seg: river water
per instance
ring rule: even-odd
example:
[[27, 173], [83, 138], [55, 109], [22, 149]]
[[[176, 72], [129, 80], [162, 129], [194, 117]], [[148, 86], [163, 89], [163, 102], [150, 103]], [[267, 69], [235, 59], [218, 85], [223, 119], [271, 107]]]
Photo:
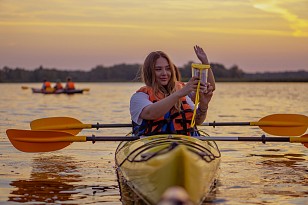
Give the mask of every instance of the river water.
[[[10, 142], [5, 133], [7, 129], [30, 129], [30, 122], [36, 119], [48, 117], [63, 116], [73, 117], [86, 124], [130, 123], [129, 108], [129, 100], [132, 93], [143, 84], [137, 83], [77, 83], [77, 88], [90, 88], [90, 91], [83, 94], [67, 95], [54, 95], [32, 94], [30, 89], [21, 89], [21, 86], [40, 87], [37, 83], [27, 84], [0, 84], [1, 93], [0, 98], [0, 112], [1, 116], [0, 125], [0, 204], [121, 204], [119, 190], [115, 173], [114, 154], [118, 142], [75, 142], [61, 150], [43, 153], [25, 153], [17, 150]], [[222, 154], [221, 171], [216, 189], [210, 194], [206, 204], [308, 204], [308, 149], [301, 144], [284, 142], [277, 143], [243, 142], [217, 142]], [[207, 122], [248, 122], [257, 121], [265, 116], [278, 113], [308, 115], [308, 83], [217, 83], [217, 87], [208, 112]], [[202, 127], [211, 136], [260, 136], [265, 133], [258, 127], [248, 126], [230, 127]], [[123, 136], [129, 132], [131, 128], [85, 129], [78, 135], [115, 136]]]

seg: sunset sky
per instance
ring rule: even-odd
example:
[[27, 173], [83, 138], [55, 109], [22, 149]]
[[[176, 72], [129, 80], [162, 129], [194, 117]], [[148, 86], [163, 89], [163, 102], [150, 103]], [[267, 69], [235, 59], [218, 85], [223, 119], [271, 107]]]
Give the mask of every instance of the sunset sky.
[[198, 62], [192, 47], [197, 44], [206, 50], [210, 62], [223, 64], [228, 68], [236, 64], [246, 72], [308, 70], [308, 0], [165, 0], [67, 0], [0, 0], [0, 68], [7, 66], [12, 68], [19, 67], [33, 70], [40, 66], [65, 70], [89, 70], [98, 65], [108, 66], [121, 63], [142, 63], [148, 53], [155, 50], [163, 50], [170, 56], [176, 65], [181, 66], [190, 61]]

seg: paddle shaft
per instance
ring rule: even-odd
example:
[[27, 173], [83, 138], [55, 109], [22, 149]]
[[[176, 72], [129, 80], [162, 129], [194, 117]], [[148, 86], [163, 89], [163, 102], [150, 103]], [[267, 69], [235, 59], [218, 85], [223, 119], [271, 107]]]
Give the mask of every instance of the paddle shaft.
[[[215, 122], [205, 123], [203, 123], [199, 126], [214, 126], [212, 127], [219, 126], [275, 126], [288, 127], [301, 126], [304, 124], [298, 123], [290, 123], [276, 122], [278, 123], [272, 122], [217, 122], [213, 121]], [[95, 129], [104, 128], [111, 128], [128, 127], [132, 127], [132, 124], [102, 124], [96, 123], [98, 124], [93, 124], [92, 123], [91, 128], [97, 128]]]
[[[73, 129], [92, 128], [98, 129], [101, 128], [117, 128], [128, 127], [132, 127], [132, 124], [102, 124], [96, 123], [98, 124], [81, 124], [55, 125], [50, 125], [42, 126], [41, 125], [40, 130], [53, 130], [60, 129], [58, 130]], [[204, 123], [200, 126], [214, 126], [212, 127], [219, 126], [236, 126], [240, 125], [245, 126], [250, 126], [250, 122], [222, 122], [220, 123], [214, 122], [212, 123]]]
[[204, 123], [200, 126], [214, 126], [212, 127], [219, 126], [250, 126], [250, 122], [215, 122], [215, 121], [212, 123]]
[[274, 122], [269, 121], [255, 122], [215, 122], [215, 121], [212, 123], [202, 123], [201, 126], [214, 126], [212, 127], [219, 126], [258, 126], [275, 127], [295, 127], [306, 126], [308, 125], [304, 123], [294, 122], [278, 122], [280, 121]]
[[[93, 128], [97, 129], [102, 128], [115, 128], [128, 127], [132, 127], [132, 125], [130, 124], [98, 124], [100, 123], [94, 124], [90, 124], [74, 123], [76, 124], [71, 124], [53, 125], [48, 125], [40, 126], [40, 129], [38, 130], [60, 130], [58, 131], [65, 130], [74, 129], [78, 130], [79, 129], [83, 129], [87, 128], [89, 129]], [[76, 135], [78, 133], [77, 131]]]
[[128, 127], [132, 127], [132, 124], [102, 124], [96, 123], [98, 124], [93, 124], [92, 123], [91, 128], [97, 128], [95, 129], [104, 128], [113, 128]]
[[[308, 138], [294, 137], [267, 137], [264, 135], [260, 137], [205, 137], [195, 136], [193, 137], [203, 141], [260, 141], [264, 143], [267, 142], [308, 142]], [[137, 140], [145, 137], [120, 136], [116, 137], [108, 136], [93, 136], [89, 137], [86, 137], [86, 141], [92, 141], [93, 143], [96, 141], [132, 141]]]
[[[57, 136], [52, 136], [44, 138], [30, 137], [25, 138], [21, 137], [17, 137], [13, 140], [23, 142], [30, 142], [34, 143], [38, 142], [42, 143], [61, 142], [80, 142], [91, 141], [94, 143], [97, 141], [132, 141], [147, 137], [148, 136], [143, 136], [139, 137], [135, 136], [93, 136], [95, 135], [89, 136], [74, 136], [70, 135], [66, 136], [64, 135], [59, 137]], [[256, 141], [260, 141], [264, 143], [267, 142], [295, 142], [304, 143], [308, 142], [308, 137], [267, 137], [264, 135], [260, 136], [262, 137], [225, 137], [221, 136], [217, 137], [211, 137], [193, 136], [191, 137], [204, 141]], [[169, 139], [173, 139], [175, 138], [171, 138]]]
[[[147, 136], [135, 137], [137, 136], [104, 136], [96, 137], [95, 135], [89, 136], [77, 136], [68, 132], [52, 131], [45, 130], [41, 131], [26, 130], [8, 129], [6, 132], [9, 139], [15, 148], [21, 151], [28, 152], [43, 152], [54, 151], [62, 149], [68, 146], [73, 142], [82, 142], [91, 141], [93, 144], [97, 141], [132, 141], [137, 140], [143, 138], [147, 138]], [[280, 142], [301, 143], [308, 148], [308, 133], [300, 137], [267, 137], [263, 135], [260, 137], [224, 137], [192, 136], [192, 137], [200, 140], [207, 141], [260, 141], [264, 143], [267, 142]], [[181, 136], [163, 135], [163, 139], [181, 139]], [[158, 141], [160, 138], [158, 135], [157, 137]]]
[[[204, 123], [199, 126], [214, 126], [212, 127], [219, 126], [251, 126], [251, 123], [249, 122], [215, 122], [211, 123]], [[98, 124], [93, 124], [92, 123], [91, 128], [98, 128], [96, 129], [103, 128], [110, 128], [127, 127], [132, 127], [132, 124], [102, 124], [96, 123]]]
[[[203, 123], [199, 126], [214, 126], [212, 127], [219, 126], [270, 126], [277, 127], [275, 126], [282, 127], [290, 127], [303, 126], [303, 123], [281, 122], [217, 122], [213, 121], [215, 122], [205, 123]], [[109, 128], [128, 127], [132, 127], [132, 124], [102, 124], [96, 123], [98, 124], [92, 124], [91, 127], [94, 128]]]

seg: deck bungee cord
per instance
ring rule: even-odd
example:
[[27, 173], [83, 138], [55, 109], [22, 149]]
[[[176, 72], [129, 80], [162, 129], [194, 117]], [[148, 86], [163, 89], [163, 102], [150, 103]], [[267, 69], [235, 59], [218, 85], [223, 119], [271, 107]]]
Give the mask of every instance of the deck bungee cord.
[[[182, 138], [177, 135], [177, 137], [174, 137], [170, 135], [171, 136], [155, 136], [155, 139], [142, 145], [131, 151], [127, 157], [120, 163], [119, 164], [119, 168], [125, 161], [134, 162], [142, 162], [147, 161], [153, 158], [153, 157], [167, 153], [171, 151], [180, 145], [185, 145], [192, 152], [193, 152], [199, 156], [204, 160], [207, 162], [210, 162], [216, 158], [222, 157], [221, 156], [221, 154], [216, 143], [212, 142], [208, 144], [211, 147], [215, 148], [218, 153], [216, 154], [204, 146], [199, 144], [195, 142], [190, 141], [184, 138]], [[151, 152], [146, 152], [153, 148], [158, 146], [162, 146], [164, 147], [159, 150], [158, 150]], [[120, 149], [115, 152], [118, 153], [121, 149], [120, 147]]]

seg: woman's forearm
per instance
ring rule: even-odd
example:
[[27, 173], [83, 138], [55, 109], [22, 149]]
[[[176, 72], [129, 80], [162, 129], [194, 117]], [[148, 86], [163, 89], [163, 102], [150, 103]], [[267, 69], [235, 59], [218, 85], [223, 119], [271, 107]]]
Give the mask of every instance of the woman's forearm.
[[213, 88], [213, 92], [215, 89], [215, 79], [214, 75], [212, 71], [212, 69], [211, 67], [208, 71], [208, 81], [211, 85]]
[[207, 106], [203, 108], [200, 107], [200, 104], [199, 107], [198, 107], [195, 119], [196, 124], [199, 125], [203, 123], [206, 118], [207, 114], [208, 107]]
[[180, 96], [177, 91], [169, 96], [159, 101], [149, 105], [144, 108], [141, 113], [140, 116], [142, 119], [150, 120], [154, 120], [159, 118], [163, 116], [177, 103], [181, 96]]

